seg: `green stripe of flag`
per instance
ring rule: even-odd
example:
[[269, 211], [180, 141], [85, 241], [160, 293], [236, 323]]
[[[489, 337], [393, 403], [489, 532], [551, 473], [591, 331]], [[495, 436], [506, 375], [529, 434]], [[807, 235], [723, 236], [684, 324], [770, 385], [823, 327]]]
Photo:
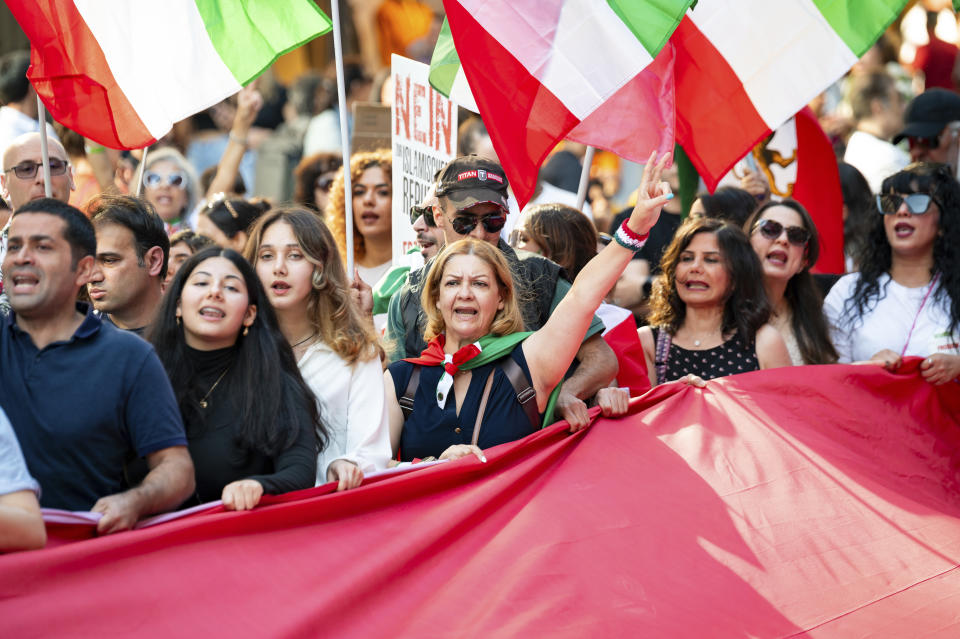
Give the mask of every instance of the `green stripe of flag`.
[[448, 22], [445, 17], [437, 41], [430, 64], [429, 82], [434, 89], [449, 98], [456, 76], [461, 70], [459, 58], [455, 48], [452, 35]]
[[883, 32], [896, 18], [907, 4], [907, 0], [862, 0], [843, 2], [832, 0], [812, 0], [833, 29], [857, 57], [863, 55], [878, 39]]
[[292, 0], [260, 2], [245, 0], [194, 0], [214, 47], [237, 81], [243, 85], [259, 75], [280, 56], [329, 31], [332, 25], [329, 19], [312, 0]]
[[694, 0], [648, 0], [641, 3], [634, 0], [606, 0], [610, 7], [630, 29], [648, 52], [655, 57], [667, 42]]

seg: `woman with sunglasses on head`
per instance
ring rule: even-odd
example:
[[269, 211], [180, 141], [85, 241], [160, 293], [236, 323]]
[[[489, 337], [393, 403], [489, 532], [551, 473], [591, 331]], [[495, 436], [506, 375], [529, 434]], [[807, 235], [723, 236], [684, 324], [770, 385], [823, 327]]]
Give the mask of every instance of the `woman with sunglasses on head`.
[[[391, 266], [392, 252], [392, 162], [390, 150], [383, 149], [378, 151], [357, 153], [351, 157], [350, 170], [351, 174], [355, 264], [361, 279], [370, 286], [375, 285]], [[331, 187], [325, 215], [327, 224], [334, 235], [342, 257], [346, 257], [346, 232], [343, 167], [341, 167]]]
[[384, 469], [391, 456], [390, 443], [385, 414], [383, 377], [376, 335], [351, 299], [350, 289], [336, 245], [328, 228], [315, 213], [301, 208], [283, 208], [270, 211], [253, 226], [245, 252], [246, 258], [253, 264], [277, 315], [281, 331], [292, 348], [303, 378], [316, 396], [329, 431], [329, 444], [318, 457], [317, 484], [337, 480], [339, 491], [360, 485], [365, 473]]
[[749, 235], [751, 245], [760, 259], [763, 271], [764, 287], [772, 310], [770, 322], [779, 332], [786, 344], [793, 365], [834, 363], [837, 358], [822, 311], [822, 297], [810, 271], [819, 256], [819, 241], [815, 226], [808, 212], [795, 200], [784, 200], [780, 202], [769, 202], [762, 206], [745, 222], [744, 229]]
[[188, 227], [186, 220], [188, 213], [193, 210], [198, 198], [198, 181], [195, 170], [185, 157], [173, 148], [165, 147], [148, 152], [143, 172], [143, 195], [153, 206], [166, 225], [170, 234]]
[[338, 170], [343, 164], [341, 155], [337, 153], [318, 153], [302, 159], [294, 171], [295, 183], [294, 202], [323, 214], [329, 202], [329, 194]]
[[302, 379], [291, 350], [280, 331], [266, 293], [252, 266], [235, 251], [213, 247], [197, 252], [182, 265], [169, 288], [149, 336], [171, 380], [183, 419], [196, 472], [197, 501], [201, 503], [221, 498], [226, 509], [243, 511], [254, 507], [264, 494], [277, 494], [314, 486], [318, 450], [326, 441], [326, 428], [321, 424], [313, 394]]
[[[544, 326], [533, 333], [525, 332], [516, 284], [505, 256], [491, 241], [475, 237], [454, 241], [442, 250], [425, 276], [420, 305], [428, 318], [424, 338], [429, 344], [420, 356], [391, 363], [385, 375], [388, 407], [393, 450], [403, 460], [433, 457], [452, 460], [472, 453], [485, 462], [482, 449], [520, 439], [550, 421], [551, 398], [581, 346], [594, 313], [635, 252], [640, 249], [664, 204], [673, 197], [666, 182], [659, 180], [670, 154], [657, 161], [654, 153], [644, 168], [636, 207], [618, 231], [615, 240], [585, 266]], [[470, 208], [494, 206], [489, 201]]]
[[219, 246], [223, 248], [230, 248], [238, 252], [242, 252], [247, 241], [248, 230], [254, 222], [270, 208], [269, 203], [264, 200], [249, 201], [239, 198], [227, 198], [222, 194], [218, 194], [201, 210], [197, 222], [197, 231], [210, 239]]
[[884, 180], [877, 200], [878, 212], [857, 258], [861, 272], [846, 275], [835, 284], [826, 298], [824, 306], [840, 362], [875, 361], [890, 369], [898, 367], [902, 357], [912, 355], [925, 357], [920, 366], [922, 376], [933, 384], [946, 383], [960, 376], [960, 258], [956, 249], [960, 244], [960, 187], [946, 164], [915, 163]]

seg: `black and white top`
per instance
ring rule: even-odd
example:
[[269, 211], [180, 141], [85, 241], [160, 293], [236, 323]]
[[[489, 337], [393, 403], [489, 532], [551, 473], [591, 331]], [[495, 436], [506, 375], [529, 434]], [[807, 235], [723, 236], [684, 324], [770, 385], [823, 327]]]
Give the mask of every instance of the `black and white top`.
[[[693, 374], [707, 380], [728, 375], [759, 370], [760, 366], [756, 351], [755, 344], [746, 344], [738, 332], [732, 337], [717, 347], [703, 350], [688, 350], [671, 343], [664, 362], [656, 362], [658, 372], [664, 370], [663, 379], [658, 379], [658, 383], [677, 380], [689, 374]], [[655, 343], [658, 339], [660, 328], [652, 328]]]

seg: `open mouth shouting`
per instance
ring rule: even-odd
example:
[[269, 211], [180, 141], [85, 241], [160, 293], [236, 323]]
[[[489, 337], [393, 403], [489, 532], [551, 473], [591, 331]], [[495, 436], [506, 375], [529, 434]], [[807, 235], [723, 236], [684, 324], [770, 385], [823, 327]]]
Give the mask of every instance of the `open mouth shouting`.
[[214, 322], [220, 321], [226, 317], [226, 313], [221, 309], [211, 306], [204, 306], [199, 309], [198, 313], [204, 320]]
[[785, 266], [788, 258], [787, 252], [777, 249], [769, 252], [766, 257], [766, 261], [776, 266]]
[[906, 238], [911, 236], [915, 231], [915, 227], [907, 222], [903, 221], [895, 223], [894, 229], [894, 233], [897, 238]]
[[8, 289], [8, 293], [14, 295], [27, 295], [33, 293], [36, 289], [39, 283], [39, 275], [29, 270], [15, 270], [8, 279], [13, 285]]

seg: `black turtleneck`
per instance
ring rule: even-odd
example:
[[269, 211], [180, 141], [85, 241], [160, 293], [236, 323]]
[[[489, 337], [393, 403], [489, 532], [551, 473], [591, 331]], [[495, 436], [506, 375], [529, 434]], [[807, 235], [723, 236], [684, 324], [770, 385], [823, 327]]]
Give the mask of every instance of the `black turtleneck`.
[[233, 383], [236, 347], [210, 351], [200, 351], [188, 348], [188, 356], [197, 373], [196, 390], [192, 394], [198, 402], [206, 396], [206, 408], [196, 407], [192, 410], [184, 410], [183, 416], [187, 434], [189, 448], [196, 470], [197, 499], [200, 503], [220, 499], [224, 486], [239, 479], [254, 479], [262, 485], [266, 494], [277, 494], [314, 486], [315, 481], [317, 454], [312, 422], [305, 410], [297, 421], [300, 426], [298, 437], [294, 444], [274, 457], [246, 448], [238, 441], [237, 428], [244, 418], [241, 412], [242, 403], [237, 395], [239, 391]]

